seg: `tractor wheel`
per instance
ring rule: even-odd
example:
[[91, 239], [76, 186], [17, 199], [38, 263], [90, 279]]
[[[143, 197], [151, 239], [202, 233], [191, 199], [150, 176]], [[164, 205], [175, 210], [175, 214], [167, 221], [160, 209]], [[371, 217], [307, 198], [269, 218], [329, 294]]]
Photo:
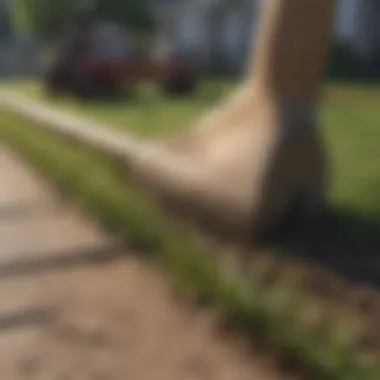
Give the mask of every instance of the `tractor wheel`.
[[169, 76], [163, 79], [161, 83], [161, 87], [164, 92], [165, 93], [170, 96], [184, 96], [191, 95], [195, 91], [196, 85], [196, 81], [194, 77], [189, 75], [177, 75], [175, 76]]
[[73, 90], [76, 95], [83, 99], [92, 99], [98, 97], [101, 92], [101, 87], [99, 83], [98, 84], [95, 78], [87, 77], [82, 77], [80, 78], [76, 78], [73, 85]]

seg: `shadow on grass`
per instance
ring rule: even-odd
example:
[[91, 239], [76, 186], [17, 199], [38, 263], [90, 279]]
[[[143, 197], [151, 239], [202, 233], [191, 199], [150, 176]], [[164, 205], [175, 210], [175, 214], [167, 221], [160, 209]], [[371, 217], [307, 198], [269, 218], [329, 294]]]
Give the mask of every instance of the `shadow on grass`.
[[290, 236], [282, 242], [286, 254], [293, 255], [307, 262], [322, 266], [355, 283], [374, 286], [380, 289], [380, 215], [361, 215], [349, 210], [333, 208], [329, 208], [323, 217], [314, 225], [310, 228], [304, 229], [301, 234]]

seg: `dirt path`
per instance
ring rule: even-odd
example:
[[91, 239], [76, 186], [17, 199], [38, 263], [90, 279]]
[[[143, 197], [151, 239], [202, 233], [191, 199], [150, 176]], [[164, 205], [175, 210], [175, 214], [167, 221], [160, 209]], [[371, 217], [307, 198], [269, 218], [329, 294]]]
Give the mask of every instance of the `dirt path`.
[[9, 380], [27, 379], [50, 380], [98, 380], [129, 379], [134, 380], [157, 379], [173, 380], [200, 379], [269, 380], [283, 378], [260, 362], [247, 347], [232, 339], [228, 340], [219, 333], [211, 312], [198, 309], [177, 300], [158, 269], [134, 255], [126, 255], [115, 240], [79, 213], [64, 205], [34, 173], [6, 149], [0, 146], [0, 369], [3, 378]]

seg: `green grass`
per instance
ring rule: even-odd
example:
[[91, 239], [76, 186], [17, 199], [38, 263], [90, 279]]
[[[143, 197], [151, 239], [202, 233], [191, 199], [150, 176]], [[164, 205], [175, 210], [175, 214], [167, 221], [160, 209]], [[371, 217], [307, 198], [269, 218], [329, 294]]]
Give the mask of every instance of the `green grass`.
[[[204, 297], [211, 300], [222, 316], [232, 322], [255, 340], [260, 340], [280, 358], [305, 371], [308, 379], [371, 380], [380, 379], [380, 369], [364, 361], [354, 334], [341, 325], [341, 321], [321, 321], [328, 333], [321, 335], [321, 324], [311, 327], [302, 316], [311, 306], [299, 289], [294, 289], [290, 283], [279, 280], [274, 286], [261, 281], [263, 275], [259, 264], [252, 269], [253, 282], [240, 279], [219, 270], [203, 241], [192, 233], [178, 226], [148, 197], [143, 194], [128, 181], [128, 173], [109, 157], [78, 144], [69, 143], [63, 139], [43, 131], [18, 117], [2, 111], [0, 126], [0, 138], [29, 160], [64, 191], [68, 193], [93, 215], [103, 221], [105, 226], [124, 235], [144, 253], [148, 252], [164, 266], [184, 292]], [[380, 131], [376, 127], [376, 121], [380, 113], [377, 109], [375, 95], [367, 95], [371, 91], [376, 93], [377, 89], [333, 87], [328, 88], [329, 93], [323, 112], [327, 141], [331, 151], [334, 171], [334, 183], [330, 197], [333, 203], [367, 215], [380, 213], [380, 202], [378, 193], [380, 160], [378, 151]], [[218, 84], [212, 84], [208, 101], [193, 100], [171, 101], [160, 98], [161, 106], [156, 110], [161, 116], [149, 117], [156, 130], [152, 131], [152, 124], [144, 124], [146, 110], [122, 105], [117, 105], [110, 109], [103, 105], [108, 114], [99, 106], [87, 105], [82, 109], [80, 104], [58, 105], [85, 113], [97, 119], [96, 112], [112, 125], [134, 131], [144, 125], [141, 135], [160, 136], [176, 129], [175, 123], [186, 123], [213, 101], [218, 91]], [[27, 89], [23, 83], [19, 88], [33, 96], [33, 84]], [[182, 106], [186, 111], [177, 110], [174, 118], [172, 111]], [[133, 120], [139, 120], [138, 125], [133, 125]], [[156, 96], [152, 91], [150, 95], [153, 100]], [[229, 86], [223, 85], [224, 91]]]
[[161, 95], [151, 86], [142, 86], [132, 99], [118, 102], [103, 101], [95, 102], [79, 102], [68, 97], [53, 101], [45, 98], [41, 84], [35, 81], [12, 83], [11, 88], [35, 99], [46, 101], [72, 113], [83, 116], [100, 123], [104, 123], [115, 128], [133, 133], [142, 137], [162, 137], [169, 136], [180, 129], [185, 128], [203, 112], [209, 109], [210, 105], [223, 94], [227, 93], [233, 84], [229, 82], [222, 83], [216, 80], [200, 84], [197, 96], [170, 100]]
[[380, 194], [378, 190], [380, 186], [380, 156], [379, 152], [380, 140], [380, 128], [378, 128], [380, 117], [380, 86], [338, 85], [331, 85], [326, 87], [326, 97], [324, 101], [321, 116], [323, 131], [325, 136], [331, 168], [331, 203], [339, 207], [346, 208], [356, 213], [373, 217], [380, 215]]

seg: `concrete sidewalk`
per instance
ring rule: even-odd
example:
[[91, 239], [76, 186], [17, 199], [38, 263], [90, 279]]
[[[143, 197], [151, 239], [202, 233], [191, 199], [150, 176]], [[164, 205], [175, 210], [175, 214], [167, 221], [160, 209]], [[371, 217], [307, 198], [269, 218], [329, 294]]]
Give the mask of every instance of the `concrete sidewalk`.
[[9, 380], [29, 379], [48, 380], [120, 380], [183, 379], [248, 380], [285, 378], [258, 361], [247, 347], [236, 339], [223, 337], [218, 330], [212, 313], [184, 304], [177, 299], [158, 269], [123, 250], [113, 238], [104, 233], [102, 229], [62, 202], [40, 178], [8, 150], [0, 146], [0, 366], [2, 378]]

